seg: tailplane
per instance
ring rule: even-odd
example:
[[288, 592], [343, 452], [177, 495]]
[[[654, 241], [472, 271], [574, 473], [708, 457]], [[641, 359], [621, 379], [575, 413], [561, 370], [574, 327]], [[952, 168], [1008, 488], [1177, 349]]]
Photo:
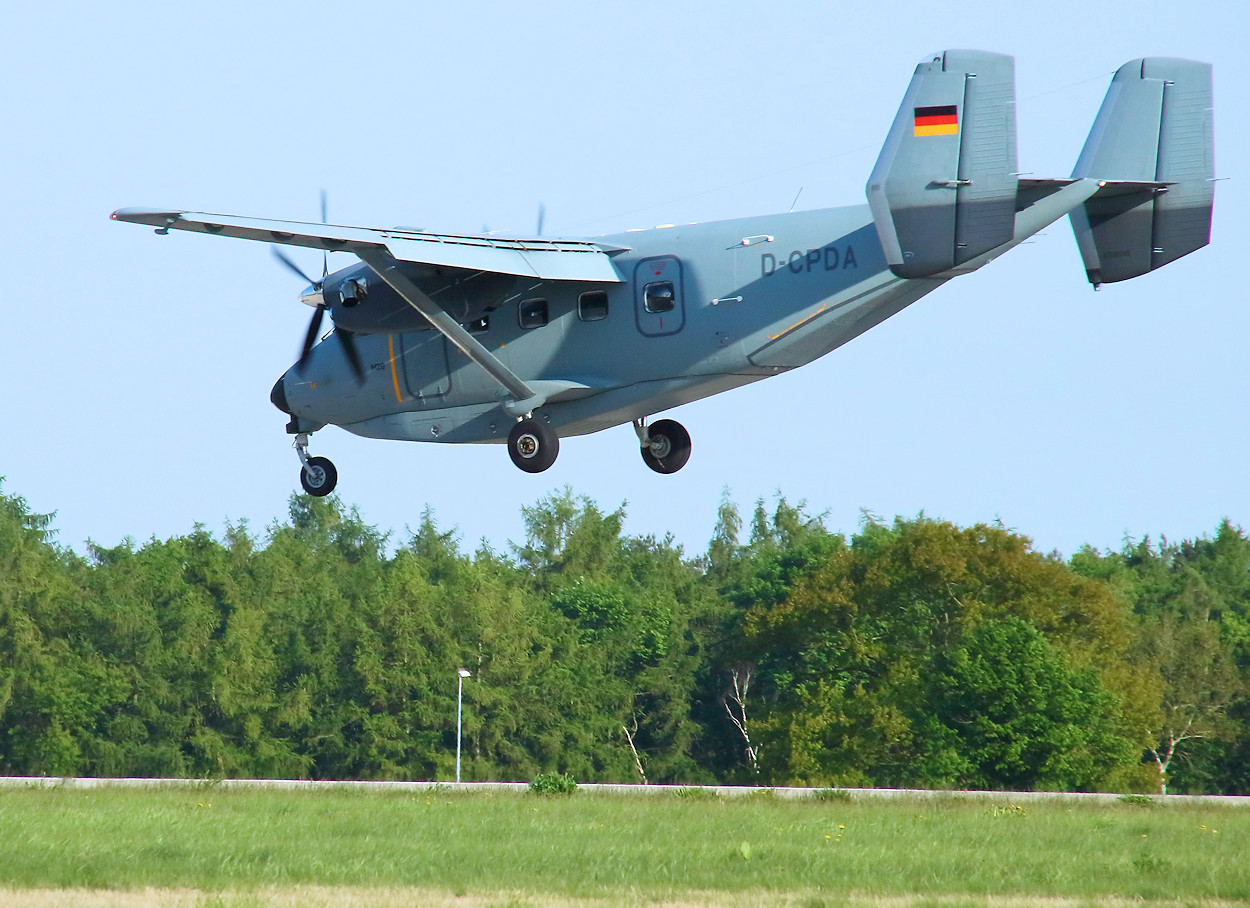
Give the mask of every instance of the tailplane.
[[1129, 279], [1155, 270], [1209, 243], [1214, 190], [1212, 81], [1210, 64], [1171, 58], [1144, 58], [1128, 62], [1117, 71], [1074, 170], [1074, 179], [1097, 179], [1107, 185], [1069, 215], [1089, 279], [1094, 286]]

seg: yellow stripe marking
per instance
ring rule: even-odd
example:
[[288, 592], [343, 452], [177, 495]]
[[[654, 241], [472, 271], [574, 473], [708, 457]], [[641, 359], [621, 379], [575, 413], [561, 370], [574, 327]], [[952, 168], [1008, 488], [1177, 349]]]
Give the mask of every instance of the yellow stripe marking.
[[770, 340], [774, 340], [791, 332], [802, 326], [818, 316], [828, 309], [829, 305], [827, 304], [822, 306], [810, 315], [804, 318], [787, 328], [777, 334], [769, 336]]
[[393, 335], [388, 334], [388, 341], [390, 365], [394, 389], [397, 401], [402, 404], [403, 400], [400, 389], [395, 362], [394, 342]]
[[914, 135], [918, 137], [944, 135], [954, 135], [958, 134], [958, 128], [957, 124], [946, 124], [924, 125], [916, 124], [914, 127]]

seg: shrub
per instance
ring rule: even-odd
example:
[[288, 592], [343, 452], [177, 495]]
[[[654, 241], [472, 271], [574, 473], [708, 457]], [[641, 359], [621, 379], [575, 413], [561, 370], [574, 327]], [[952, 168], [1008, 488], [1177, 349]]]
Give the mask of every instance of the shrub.
[[812, 791], [811, 797], [818, 801], [850, 801], [852, 797], [848, 790], [837, 788], [820, 788]]
[[547, 795], [570, 795], [577, 791], [578, 786], [572, 776], [566, 773], [538, 773], [529, 784], [529, 791], [536, 794]]
[[695, 786], [697, 787], [681, 787], [676, 789], [674, 793], [676, 797], [689, 800], [719, 800], [719, 794], [715, 791], [709, 788]]

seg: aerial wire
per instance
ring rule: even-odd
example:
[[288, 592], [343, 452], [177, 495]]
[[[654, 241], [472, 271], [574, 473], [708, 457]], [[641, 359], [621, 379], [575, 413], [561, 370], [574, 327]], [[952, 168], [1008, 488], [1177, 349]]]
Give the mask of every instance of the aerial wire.
[[[880, 148], [880, 141], [846, 149], [811, 160], [752, 176], [733, 182], [722, 184], [695, 192], [666, 199], [650, 205], [580, 222], [575, 226], [586, 226], [638, 214], [680, 202], [716, 193], [805, 168], [835, 160], [867, 150]], [[1095, 75], [1042, 91], [1018, 100], [1018, 104], [1079, 87], [1095, 81], [1105, 79], [1114, 73], [1101, 72]]]

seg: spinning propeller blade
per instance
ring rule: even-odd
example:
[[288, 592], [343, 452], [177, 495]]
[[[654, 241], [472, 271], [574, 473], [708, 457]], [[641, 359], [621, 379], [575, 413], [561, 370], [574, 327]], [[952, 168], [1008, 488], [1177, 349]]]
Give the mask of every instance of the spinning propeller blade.
[[319, 287], [320, 282], [317, 281], [305, 274], [299, 266], [279, 249], [275, 247], [271, 247], [271, 251], [274, 257], [293, 273], [315, 287]]
[[312, 349], [317, 340], [326, 306], [317, 306], [309, 325], [297, 364], [297, 371], [303, 372]]
[[[364, 383], [364, 372], [358, 349], [351, 333], [336, 327], [334, 334], [338, 339], [342, 350], [350, 368], [358, 383]], [[326, 307], [321, 305], [316, 307], [308, 328], [296, 367], [297, 371], [302, 374], [309, 358], [313, 347], [317, 341]]]
[[352, 334], [336, 327], [335, 336], [339, 339], [340, 345], [358, 383], [364, 383], [364, 374], [360, 356]]
[[[320, 218], [322, 224], [328, 224], [327, 217], [327, 191], [323, 188], [320, 192]], [[322, 283], [328, 275], [328, 251], [323, 249], [323, 268]]]

